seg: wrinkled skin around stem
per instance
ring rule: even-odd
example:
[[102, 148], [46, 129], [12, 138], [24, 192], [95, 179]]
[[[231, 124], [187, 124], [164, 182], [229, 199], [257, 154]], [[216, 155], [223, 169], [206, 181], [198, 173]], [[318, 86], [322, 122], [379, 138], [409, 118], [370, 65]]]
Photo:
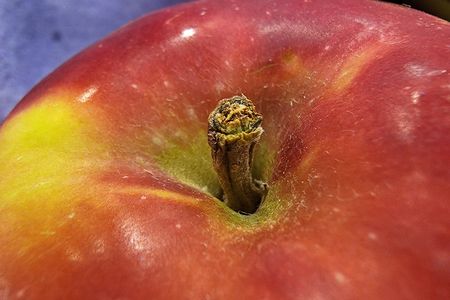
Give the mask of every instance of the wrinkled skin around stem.
[[[201, 1], [161, 11], [132, 23], [73, 58], [33, 89], [0, 128], [0, 297], [12, 299], [442, 299], [450, 299], [450, 236], [449, 113], [450, 27], [447, 22], [419, 12], [381, 2], [358, 0], [312, 1], [227, 0], [221, 1]], [[257, 212], [249, 216], [239, 215], [213, 196], [221, 191], [214, 172], [205, 129], [207, 117], [219, 100], [244, 93], [264, 117], [264, 131], [254, 157], [255, 177], [267, 182], [271, 188]]]

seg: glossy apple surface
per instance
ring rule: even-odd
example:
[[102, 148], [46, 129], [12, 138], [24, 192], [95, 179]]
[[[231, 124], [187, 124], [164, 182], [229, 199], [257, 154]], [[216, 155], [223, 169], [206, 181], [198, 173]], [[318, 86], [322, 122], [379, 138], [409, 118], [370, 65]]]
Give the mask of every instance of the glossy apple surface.
[[[450, 201], [449, 176], [450, 27], [447, 22], [404, 7], [369, 1], [229, 1], [201, 1], [164, 10], [130, 24], [71, 59], [31, 91], [0, 128], [0, 296], [7, 299], [420, 299], [450, 298]], [[271, 185], [267, 198], [255, 215], [246, 216], [233, 212], [214, 197], [220, 190], [212, 166], [206, 133], [208, 115], [220, 99], [243, 93], [252, 100], [264, 117], [265, 132], [257, 152], [255, 172]]]

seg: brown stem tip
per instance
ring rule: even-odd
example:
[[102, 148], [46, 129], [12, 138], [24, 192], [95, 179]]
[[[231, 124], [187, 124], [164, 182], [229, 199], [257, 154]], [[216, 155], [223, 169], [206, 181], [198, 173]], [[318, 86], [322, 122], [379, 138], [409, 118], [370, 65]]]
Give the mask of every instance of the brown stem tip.
[[262, 116], [256, 112], [255, 107], [249, 99], [242, 95], [221, 100], [218, 105], [211, 113], [208, 120], [208, 140], [211, 150], [214, 168], [218, 176], [223, 192], [223, 200], [230, 208], [236, 211], [247, 214], [254, 213], [257, 209], [267, 193], [267, 184], [261, 181], [252, 178], [252, 164], [255, 147], [259, 140], [263, 132], [261, 125], [262, 121]]

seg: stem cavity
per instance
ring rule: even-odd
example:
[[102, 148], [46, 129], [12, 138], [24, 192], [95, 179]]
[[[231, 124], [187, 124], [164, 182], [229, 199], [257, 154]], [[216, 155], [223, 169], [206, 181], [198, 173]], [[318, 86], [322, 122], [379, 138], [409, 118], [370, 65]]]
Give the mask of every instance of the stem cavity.
[[218, 176], [223, 192], [223, 202], [235, 211], [246, 214], [254, 213], [262, 202], [267, 193], [268, 188], [266, 183], [252, 178], [252, 165], [255, 146], [258, 142], [263, 132], [261, 125], [262, 121], [262, 116], [256, 112], [255, 107], [249, 99], [242, 95], [221, 100], [218, 105], [211, 113], [208, 120], [208, 142], [211, 148], [213, 163], [214, 168]]

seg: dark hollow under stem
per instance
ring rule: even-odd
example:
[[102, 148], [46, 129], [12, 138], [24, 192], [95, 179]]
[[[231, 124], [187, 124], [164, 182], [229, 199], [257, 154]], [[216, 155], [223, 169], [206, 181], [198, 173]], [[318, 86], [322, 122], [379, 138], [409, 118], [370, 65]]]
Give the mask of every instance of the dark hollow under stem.
[[263, 132], [261, 125], [262, 121], [262, 116], [256, 112], [255, 107], [251, 101], [243, 95], [229, 98], [220, 101], [218, 105], [210, 115], [208, 122], [208, 140], [211, 150], [214, 168], [218, 176], [223, 193], [223, 201], [232, 209], [238, 212], [249, 214], [254, 213], [258, 208], [267, 193], [267, 184], [253, 178], [252, 173], [252, 166], [255, 146], [256, 146]]

